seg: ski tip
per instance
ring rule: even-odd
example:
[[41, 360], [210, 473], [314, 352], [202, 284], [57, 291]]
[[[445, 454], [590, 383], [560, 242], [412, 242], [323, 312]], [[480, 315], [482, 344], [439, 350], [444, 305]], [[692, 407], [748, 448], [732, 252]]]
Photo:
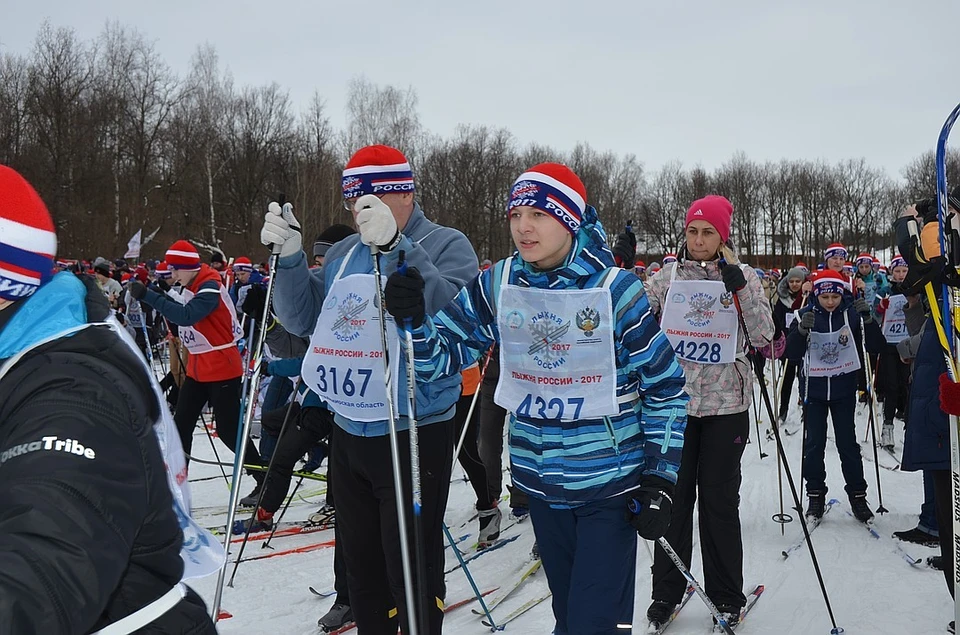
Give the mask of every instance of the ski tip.
[[782, 557], [783, 559], [787, 559], [789, 556], [788, 552], [784, 550], [783, 552], [782, 550]]
[[220, 609], [217, 616], [217, 621], [221, 620], [228, 619], [233, 617], [233, 615], [227, 611], [223, 609]]

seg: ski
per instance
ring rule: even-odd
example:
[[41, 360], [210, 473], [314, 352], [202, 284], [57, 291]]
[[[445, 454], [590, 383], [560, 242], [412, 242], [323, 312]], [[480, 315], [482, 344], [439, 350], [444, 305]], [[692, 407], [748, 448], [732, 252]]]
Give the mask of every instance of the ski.
[[[899, 460], [895, 466], [890, 466], [881, 461], [878, 461], [879, 467], [892, 472], [899, 472]], [[861, 453], [864, 460], [874, 463], [874, 457], [872, 456], [872, 452], [867, 452], [865, 451]], [[861, 447], [863, 445], [861, 442]]]
[[684, 607], [695, 594], [695, 589], [692, 585], [688, 585], [685, 593], [680, 603], [666, 621], [658, 626], [654, 622], [649, 622], [647, 635], [662, 635], [674, 621]]
[[[540, 569], [541, 564], [541, 560], [536, 560], [522, 571], [520, 576], [514, 584], [504, 592], [496, 597], [487, 604], [487, 610], [492, 611], [520, 587], [526, 580]], [[486, 612], [476, 609], [472, 609], [472, 612], [477, 615], [484, 616]]]
[[[471, 545], [470, 551], [478, 551], [483, 550], [488, 548], [492, 545], [495, 545], [500, 539], [498, 538], [486, 545], [481, 546], [479, 542], [476, 542]], [[501, 535], [508, 529], [515, 525], [520, 521], [511, 521], [501, 528], [499, 533]]]
[[451, 548], [451, 546], [460, 544], [468, 539], [472, 534], [468, 533], [455, 538], [454, 539], [452, 545], [448, 540], [445, 546], [445, 549]]
[[322, 591], [322, 592], [318, 590], [312, 586], [307, 587], [311, 593], [319, 597], [324, 597], [322, 598], [330, 597], [336, 594], [336, 592], [333, 588], [327, 591]]
[[[507, 615], [497, 620], [497, 628], [502, 628], [507, 624], [513, 621], [552, 596], [552, 592], [547, 592], [528, 601]], [[481, 623], [490, 628], [495, 628], [491, 623], [486, 620], [482, 620]]]
[[899, 470], [900, 466], [900, 461], [897, 457], [894, 451], [888, 447], [880, 446], [884, 451], [893, 458], [897, 465], [892, 470]]
[[[505, 539], [499, 539], [489, 546], [484, 549], [479, 551], [464, 558], [464, 563], [468, 563], [482, 556], [498, 549], [518, 539], [520, 536], [519, 534]], [[458, 561], [458, 564], [451, 568], [445, 571], [445, 575], [457, 570], [462, 566]]]
[[239, 562], [253, 561], [294, 554], [305, 553], [335, 546], [335, 540], [323, 541], [325, 542], [314, 543], [299, 547], [280, 551], [274, 551], [264, 554], [244, 558]]
[[764, 585], [757, 585], [751, 593], [747, 595], [745, 605], [741, 610], [738, 623], [735, 627], [731, 627], [735, 630], [742, 624], [753, 607], [757, 602], [765, 589]]
[[[472, 595], [468, 597], [451, 604], [447, 604], [442, 608], [445, 615], [461, 607], [478, 600], [477, 595]], [[352, 622], [334, 631], [329, 631], [330, 635], [337, 635], [348, 632], [356, 628], [356, 624]], [[483, 591], [480, 595], [481, 597], [485, 597], [497, 591], [500, 587], [494, 587]]]
[[[829, 500], [825, 508], [823, 516], [810, 522], [808, 525], [808, 533], [812, 534], [815, 529], [820, 526], [826, 516], [833, 507], [840, 502], [836, 498]], [[806, 542], [806, 538], [802, 536], [799, 541], [795, 543], [787, 549], [782, 552], [782, 558], [787, 559], [791, 553], [805, 546]]]
[[[900, 546], [899, 542], [892, 539], [889, 539], [892, 543], [895, 552], [909, 564], [914, 567], [916, 567], [922, 563], [922, 559], [912, 557]], [[881, 536], [874, 528], [871, 524], [861, 522], [857, 520], [857, 524], [863, 526], [873, 538], [880, 542], [885, 542]], [[849, 510], [845, 510], [848, 515], [856, 520], [855, 517]]]

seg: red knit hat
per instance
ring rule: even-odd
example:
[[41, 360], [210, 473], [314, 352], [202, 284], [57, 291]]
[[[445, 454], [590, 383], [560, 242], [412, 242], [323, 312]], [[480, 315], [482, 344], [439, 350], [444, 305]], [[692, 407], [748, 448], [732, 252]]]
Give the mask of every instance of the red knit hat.
[[833, 242], [824, 250], [824, 260], [834, 257], [842, 257], [845, 261], [848, 256], [848, 252], [841, 242]]
[[233, 266], [234, 271], [253, 271], [253, 266], [249, 258], [245, 257], [239, 257], [234, 261]]
[[874, 257], [870, 254], [865, 253], [861, 253], [856, 257], [855, 264], [858, 266], [862, 264], [867, 264], [872, 266], [874, 261]]
[[185, 240], [178, 240], [166, 251], [165, 260], [169, 268], [178, 270], [189, 271], [198, 271], [200, 268], [200, 256], [196, 249], [192, 244]]
[[850, 291], [850, 286], [846, 279], [838, 272], [826, 268], [825, 270], [818, 272], [813, 281], [813, 290], [815, 297], [823, 293], [833, 293], [842, 294]]
[[35, 190], [18, 172], [6, 166], [0, 165], [0, 298], [8, 300], [18, 300], [29, 296], [52, 277], [57, 244], [54, 224], [45, 205]]
[[579, 230], [586, 207], [587, 196], [585, 187], [579, 177], [567, 166], [557, 163], [542, 163], [532, 167], [518, 177], [511, 189], [507, 210], [508, 214], [513, 208], [526, 206], [538, 209], [551, 215], [573, 235]]
[[729, 238], [733, 209], [732, 205], [729, 200], [722, 196], [716, 195], [709, 195], [692, 203], [686, 215], [685, 228], [692, 222], [698, 220], [703, 220], [711, 224], [717, 231], [721, 238], [722, 242], [726, 242]]
[[352, 156], [346, 165], [342, 177], [343, 199], [351, 199], [368, 194], [377, 194], [414, 192], [415, 188], [411, 167], [405, 156], [398, 149], [384, 145], [372, 145], [360, 149]]
[[156, 266], [155, 274], [158, 279], [167, 279], [171, 277], [172, 273], [169, 268], [168, 264], [164, 261], [162, 261]]

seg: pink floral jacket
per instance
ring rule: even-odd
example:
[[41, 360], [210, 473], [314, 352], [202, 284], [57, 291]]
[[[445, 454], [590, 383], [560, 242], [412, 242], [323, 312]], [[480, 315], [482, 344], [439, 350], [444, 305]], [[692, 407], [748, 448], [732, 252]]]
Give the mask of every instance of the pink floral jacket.
[[[701, 364], [678, 358], [686, 377], [685, 391], [691, 396], [686, 409], [689, 416], [705, 417], [743, 412], [750, 407], [753, 394], [753, 371], [746, 357], [746, 335], [738, 328], [739, 353], [735, 362], [726, 364]], [[774, 326], [771, 307], [758, 277], [751, 267], [742, 267], [747, 283], [738, 293], [740, 303], [751, 344], [756, 347], [769, 346], [774, 334]], [[703, 267], [699, 261], [684, 259], [666, 265], [650, 280], [647, 290], [648, 300], [654, 313], [661, 314], [664, 299], [667, 295], [674, 267], [678, 267], [675, 278], [679, 280], [722, 280], [716, 261], [706, 262]]]

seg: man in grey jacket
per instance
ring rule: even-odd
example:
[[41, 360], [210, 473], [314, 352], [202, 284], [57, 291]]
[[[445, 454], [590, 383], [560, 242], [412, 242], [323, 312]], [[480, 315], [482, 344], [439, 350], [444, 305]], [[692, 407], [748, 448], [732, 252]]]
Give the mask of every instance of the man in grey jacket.
[[[414, 199], [414, 180], [408, 163], [400, 151], [386, 146], [368, 146], [355, 153], [343, 172], [344, 207], [353, 212], [359, 235], [342, 240], [327, 251], [324, 266], [316, 275], [308, 272], [299, 224], [290, 210], [271, 203], [260, 238], [265, 245], [281, 245], [276, 277], [275, 314], [291, 333], [312, 337], [302, 371], [302, 379], [336, 412], [332, 444], [337, 447], [330, 468], [337, 483], [335, 494], [338, 532], [342, 539], [352, 607], [360, 633], [394, 635], [399, 627], [409, 633], [400, 553], [399, 530], [387, 420], [388, 388], [398, 414], [399, 448], [407, 449], [409, 420], [406, 396], [407, 377], [394, 323], [381, 324], [373, 279], [373, 257], [378, 257], [384, 280], [397, 269], [401, 252], [411, 270], [417, 268], [430, 314], [445, 306], [478, 271], [478, 259], [464, 234], [429, 221]], [[416, 385], [415, 415], [419, 430], [423, 541], [427, 579], [416, 580], [417, 607], [426, 606], [426, 633], [440, 635], [442, 624], [442, 602], [445, 596], [442, 522], [453, 459], [454, 430], [451, 421], [461, 389], [458, 375], [427, 385]], [[400, 466], [407, 502], [411, 509], [409, 454], [401, 449]], [[380, 331], [385, 327], [388, 340], [387, 360], [391, 366], [391, 387], [386, 384]], [[372, 246], [380, 253], [371, 257]]]

